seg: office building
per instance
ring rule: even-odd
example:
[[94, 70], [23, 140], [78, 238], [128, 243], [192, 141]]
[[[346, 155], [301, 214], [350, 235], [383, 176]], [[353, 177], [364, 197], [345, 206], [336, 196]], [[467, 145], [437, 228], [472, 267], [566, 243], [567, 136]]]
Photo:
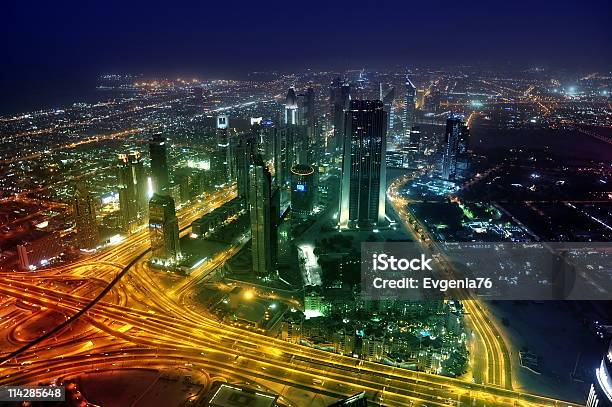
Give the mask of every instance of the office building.
[[345, 114], [345, 122], [341, 188], [340, 195], [340, 212], [339, 227], [344, 228], [367, 228], [384, 225], [386, 220], [385, 216], [386, 164], [385, 160], [386, 148], [387, 117], [381, 101], [359, 100], [352, 100], [350, 104], [350, 108]]
[[612, 342], [611, 342], [607, 352], [604, 356], [601, 362], [595, 371], [595, 381], [591, 384], [587, 398], [586, 405], [588, 407], [612, 407]]
[[302, 125], [310, 127], [314, 127], [315, 123], [314, 97], [314, 90], [312, 87], [308, 87], [304, 92], [297, 95], [297, 113], [296, 124]]
[[449, 181], [454, 181], [457, 177], [458, 171], [467, 166], [469, 130], [459, 117], [452, 116], [447, 119], [443, 149], [442, 162], [442, 178]]
[[166, 266], [171, 265], [181, 258], [178, 221], [175, 210], [175, 203], [172, 197], [155, 193], [149, 203], [149, 234], [151, 246], [151, 259], [154, 264]]
[[285, 102], [284, 125], [294, 125], [298, 124], [298, 106], [297, 97], [294, 89], [290, 88], [286, 96]]
[[248, 200], [249, 190], [249, 170], [254, 158], [256, 154], [255, 140], [252, 134], [245, 134], [238, 138], [238, 143], [234, 149], [235, 170], [236, 176], [238, 196]]
[[59, 233], [54, 232], [38, 238], [30, 242], [25, 242], [16, 246], [20, 269], [24, 271], [31, 271], [41, 267], [47, 266], [64, 253], [65, 249], [64, 242]]
[[382, 82], [379, 86], [379, 98], [383, 103], [383, 107], [387, 115], [387, 129], [390, 133], [394, 127], [394, 106], [393, 104], [395, 100], [395, 87], [392, 86], [385, 90], [384, 91]]
[[149, 143], [149, 148], [151, 164], [151, 169], [153, 188], [153, 192], [158, 194], [167, 195], [169, 192], [169, 173], [167, 161], [167, 145], [165, 137], [163, 137], [161, 133], [155, 133]]
[[316, 186], [315, 181], [315, 171], [313, 167], [305, 164], [296, 164], [291, 169], [291, 205], [292, 213], [295, 218], [305, 218], [312, 214], [314, 208], [315, 198], [315, 190]]
[[350, 84], [344, 82], [338, 77], [332, 81], [330, 92], [330, 100], [332, 121], [334, 132], [333, 141], [330, 145], [331, 149], [337, 148], [342, 149], [344, 144], [343, 141], [345, 110], [348, 109], [351, 97], [351, 91]]
[[87, 189], [83, 183], [79, 182], [76, 186], [75, 191], [75, 195], [73, 201], [73, 213], [75, 221], [76, 237], [76, 243], [78, 248], [83, 249], [95, 249], [99, 243], [99, 233], [96, 218], [96, 213], [95, 202], [92, 195]]
[[148, 186], [142, 158], [140, 152], [133, 151], [128, 154], [118, 154], [117, 176], [119, 192], [120, 210], [120, 224], [123, 230], [127, 232], [131, 232], [144, 223], [147, 215], [148, 205]]
[[405, 102], [404, 113], [404, 135], [407, 140], [410, 136], [410, 132], [415, 123], [415, 108], [416, 88], [407, 75], [405, 84], [406, 90], [404, 101]]
[[259, 277], [269, 277], [276, 271], [277, 243], [278, 239], [277, 235], [278, 211], [278, 192], [273, 189], [271, 175], [261, 157], [257, 156], [250, 168], [249, 175], [249, 206], [251, 230], [252, 262], [254, 274]]
[[231, 135], [229, 125], [229, 117], [224, 114], [216, 116], [215, 122], [216, 150], [214, 154], [212, 165], [215, 181], [219, 185], [224, 185], [229, 183], [234, 179], [233, 168], [232, 148], [231, 141]]

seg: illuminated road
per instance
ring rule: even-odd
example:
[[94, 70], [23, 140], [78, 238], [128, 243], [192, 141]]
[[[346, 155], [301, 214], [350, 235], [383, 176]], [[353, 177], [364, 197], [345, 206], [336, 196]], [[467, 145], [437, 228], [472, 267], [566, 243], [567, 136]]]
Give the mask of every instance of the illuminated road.
[[[480, 377], [484, 383], [512, 389], [512, 376], [509, 352], [497, 328], [491, 320], [482, 301], [472, 296], [470, 300], [462, 300], [470, 325], [474, 331], [480, 343], [475, 352], [470, 353], [473, 359], [472, 364], [472, 374], [477, 381]], [[437, 246], [426, 227], [408, 211], [409, 200], [400, 194], [401, 187], [415, 176], [403, 176], [393, 181], [388, 188], [388, 196], [396, 212], [408, 230], [427, 248], [435, 253], [444, 253]], [[452, 271], [447, 261], [442, 260], [442, 270], [452, 276]], [[478, 368], [482, 361], [477, 359], [483, 356], [485, 368], [480, 372]], [[436, 262], [441, 258], [437, 257]]]
[[[6, 273], [0, 276], [0, 298], [10, 298], [33, 309], [34, 315], [51, 310], [69, 318], [82, 311], [81, 316], [47, 339], [0, 363], [0, 384], [35, 383], [63, 376], [75, 376], [87, 371], [126, 368], [182, 369], [263, 387], [281, 395], [281, 399], [288, 405], [300, 405], [318, 395], [332, 399], [348, 396], [364, 390], [375, 405], [394, 406], [424, 405], [437, 406], [461, 404], [475, 406], [496, 405], [505, 406], [528, 405], [555, 406], [562, 404], [554, 399], [518, 393], [499, 386], [489, 386], [377, 364], [286, 342], [240, 326], [224, 323], [181, 305], [180, 297], [235, 253], [240, 245], [232, 246], [196, 268], [191, 276], [171, 290], [164, 290], [155, 276], [147, 267], [148, 238], [145, 230], [127, 238], [115, 246], [73, 265], [32, 273]], [[192, 221], [235, 196], [233, 189], [215, 194], [178, 214], [181, 229], [185, 229]], [[92, 303], [101, 286], [120, 276], [101, 298]], [[76, 287], [62, 284], [73, 280], [84, 282]], [[25, 321], [16, 315], [13, 328]], [[486, 330], [487, 322], [484, 316], [479, 329]], [[500, 360], [494, 360], [491, 366], [499, 366]], [[474, 307], [475, 316], [483, 312]], [[497, 375], [494, 379], [499, 382], [504, 380]], [[496, 343], [488, 343], [494, 350]]]

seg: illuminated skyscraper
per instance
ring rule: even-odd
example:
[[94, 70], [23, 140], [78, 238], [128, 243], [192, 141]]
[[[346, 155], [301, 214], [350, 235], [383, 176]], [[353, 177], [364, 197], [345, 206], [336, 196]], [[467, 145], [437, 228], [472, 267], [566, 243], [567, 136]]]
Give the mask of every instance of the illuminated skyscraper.
[[459, 117], [451, 117], [447, 119], [445, 135], [445, 143], [443, 147], [442, 168], [442, 178], [451, 181], [455, 180], [457, 176], [458, 164], [458, 159], [460, 163], [461, 161], [460, 157], [467, 156], [467, 140], [469, 136], [469, 130]]
[[174, 200], [169, 196], [155, 193], [149, 202], [149, 234], [151, 245], [151, 258], [153, 263], [163, 265], [170, 265], [176, 262], [181, 256], [180, 249], [178, 220], [176, 216]]
[[278, 193], [273, 190], [271, 175], [260, 156], [257, 156], [249, 171], [249, 206], [251, 229], [252, 261], [254, 274], [259, 277], [265, 277], [269, 276], [276, 270], [277, 248], [277, 226], [279, 214], [278, 211]]
[[296, 218], [304, 218], [312, 214], [314, 206], [316, 184], [315, 183], [315, 171], [312, 166], [301, 164], [296, 164], [291, 169], [291, 206], [292, 212]]
[[595, 372], [595, 381], [591, 385], [587, 398], [586, 405], [588, 407], [612, 407], [612, 342], [611, 342], [607, 352], [604, 356], [599, 366]]
[[216, 150], [212, 164], [212, 168], [215, 175], [216, 181], [220, 184], [226, 184], [232, 181], [233, 177], [233, 164], [231, 140], [229, 125], [229, 117], [223, 114], [216, 117], [216, 127], [215, 131], [216, 139]]
[[252, 134], [245, 134], [240, 137], [237, 145], [234, 149], [234, 154], [236, 175], [238, 196], [248, 200], [249, 190], [249, 171], [255, 155], [255, 141]]
[[95, 202], [92, 196], [83, 183], [78, 182], [75, 189], [75, 194], [73, 202], [73, 210], [75, 222], [76, 234], [76, 239], [78, 247], [82, 249], [95, 249], [99, 242], [99, 235], [98, 226], [96, 220]]
[[406, 140], [408, 140], [410, 136], [410, 132], [412, 128], [415, 124], [415, 106], [416, 88], [410, 80], [406, 74], [406, 81], [405, 85], [406, 87], [404, 114], [404, 135]]
[[387, 130], [390, 131], [394, 128], [394, 108], [393, 104], [395, 99], [395, 87], [391, 86], [385, 92], [383, 89], [383, 85], [382, 82], [379, 86], [379, 98], [383, 103], [384, 110], [387, 114]]
[[161, 133], [155, 133], [149, 143], [149, 147], [151, 163], [151, 169], [154, 193], [166, 195], [169, 193], [169, 175], [167, 161], [167, 146], [165, 137], [163, 137]]
[[284, 125], [293, 125], [298, 124], [298, 106], [297, 97], [294, 89], [290, 88], [286, 96], [285, 104]]
[[332, 147], [342, 149], [343, 145], [344, 119], [345, 117], [344, 112], [348, 109], [351, 96], [350, 97], [351, 90], [350, 85], [341, 81], [340, 77], [336, 77], [332, 82], [330, 90], [330, 97], [331, 113], [334, 130], [334, 134], [333, 138], [334, 142]]
[[312, 127], [314, 126], [315, 117], [314, 106], [314, 91], [312, 87], [308, 87], [304, 92], [297, 95], [297, 117], [296, 124]]
[[387, 117], [381, 101], [359, 100], [351, 100], [349, 109], [345, 114], [344, 147], [343, 151], [342, 180], [340, 195], [340, 215], [339, 224], [341, 228], [361, 227], [367, 228], [385, 224], [386, 168], [385, 158], [386, 148]]
[[148, 200], [147, 197], [147, 187], [146, 176], [140, 152], [133, 151], [128, 154], [119, 154], [118, 158], [117, 175], [119, 192], [120, 210], [120, 223], [123, 230], [130, 232], [143, 223], [146, 217]]

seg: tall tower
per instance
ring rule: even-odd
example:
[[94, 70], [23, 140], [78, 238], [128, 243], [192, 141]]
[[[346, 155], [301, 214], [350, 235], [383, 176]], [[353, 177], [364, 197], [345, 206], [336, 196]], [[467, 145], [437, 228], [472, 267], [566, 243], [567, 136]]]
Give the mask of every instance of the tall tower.
[[149, 147], [151, 163], [151, 168], [153, 184], [153, 189], [154, 193], [165, 195], [169, 194], [169, 177], [167, 161], [167, 149], [166, 140], [161, 133], [155, 133], [149, 143]]
[[344, 121], [345, 116], [344, 113], [349, 107], [351, 89], [350, 84], [340, 81], [342, 80], [338, 77], [334, 79], [331, 85], [330, 93], [331, 113], [334, 130], [334, 140], [336, 147], [342, 149], [343, 145]]
[[174, 263], [181, 257], [179, 239], [179, 233], [178, 220], [176, 216], [174, 199], [169, 196], [155, 193], [149, 203], [149, 235], [151, 244], [152, 258], [152, 262], [166, 266]]
[[291, 208], [293, 216], [297, 218], [305, 218], [312, 214], [314, 206], [315, 196], [315, 190], [316, 186], [315, 181], [315, 171], [312, 166], [301, 164], [296, 164], [291, 169]]
[[404, 135], [406, 140], [408, 140], [410, 136], [410, 132], [412, 128], [415, 124], [415, 106], [416, 88], [406, 74], [406, 81], [405, 85], [406, 87], [404, 115]]
[[460, 139], [464, 126], [460, 118], [456, 117], [449, 117], [447, 120], [445, 135], [445, 143], [443, 147], [442, 168], [442, 178], [449, 181], [455, 180], [457, 172], [457, 160], [459, 152]]
[[117, 178], [119, 190], [120, 212], [120, 222], [123, 229], [128, 232], [133, 231], [135, 227], [143, 223], [147, 213], [147, 185], [143, 162], [140, 152], [133, 151], [128, 154], [118, 154]]
[[586, 407], [612, 407], [612, 342], [611, 342], [608, 350], [595, 372], [596, 380], [591, 385], [587, 398]]
[[240, 138], [234, 150], [234, 154], [238, 195], [239, 196], [248, 201], [249, 195], [249, 171], [255, 155], [255, 140], [252, 134], [247, 134]]
[[229, 117], [223, 114], [216, 117], [216, 146], [215, 159], [212, 166], [216, 176], [217, 180], [220, 184], [225, 184], [231, 182], [233, 175], [232, 153], [230, 132], [229, 125]]
[[77, 238], [78, 247], [82, 249], [95, 249], [99, 242], [99, 233], [96, 221], [95, 206], [94, 199], [83, 183], [79, 182], [76, 186], [73, 204], [73, 208]]
[[298, 106], [297, 97], [294, 89], [290, 88], [287, 93], [285, 101], [285, 105], [284, 124], [287, 125], [293, 125], [298, 124]]
[[273, 192], [271, 175], [260, 156], [257, 156], [249, 172], [249, 205], [251, 229], [252, 259], [254, 273], [259, 277], [265, 277], [269, 276], [276, 270], [277, 242], [278, 203], [274, 201], [278, 199], [278, 193]]
[[384, 110], [387, 114], [387, 130], [390, 131], [394, 128], [394, 120], [393, 122], [394, 114], [394, 108], [393, 104], [395, 99], [395, 87], [391, 86], [384, 92], [382, 82], [379, 86], [379, 98], [383, 103]]
[[367, 228], [385, 224], [386, 168], [385, 160], [387, 120], [382, 101], [360, 100], [351, 100], [349, 109], [345, 114], [344, 147], [343, 151], [342, 180], [340, 199], [340, 217], [339, 224], [341, 228]]

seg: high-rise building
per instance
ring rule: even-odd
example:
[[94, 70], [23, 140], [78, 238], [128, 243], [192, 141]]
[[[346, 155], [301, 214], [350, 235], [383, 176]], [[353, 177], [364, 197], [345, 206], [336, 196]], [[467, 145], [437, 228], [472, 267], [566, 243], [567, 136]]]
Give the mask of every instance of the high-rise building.
[[276, 269], [277, 247], [277, 226], [279, 214], [278, 211], [278, 193], [272, 189], [272, 177], [261, 157], [257, 156], [250, 168], [249, 175], [249, 206], [251, 229], [252, 261], [254, 274], [259, 277], [266, 277], [271, 276]]
[[[457, 176], [458, 165], [458, 160], [462, 154], [467, 156], [467, 145], [469, 134], [469, 130], [468, 129], [459, 117], [452, 116], [447, 119], [445, 134], [445, 139], [443, 147], [442, 166], [442, 178], [451, 181], [455, 180]], [[460, 149], [463, 149], [463, 153], [460, 153]]]
[[233, 164], [231, 138], [229, 123], [229, 118], [226, 114], [217, 115], [215, 124], [216, 146], [216, 150], [214, 154], [214, 159], [212, 163], [212, 169], [215, 176], [215, 181], [220, 185], [226, 184], [232, 181], [234, 177], [233, 170]]
[[297, 218], [305, 218], [312, 214], [314, 208], [315, 198], [315, 171], [313, 167], [305, 164], [296, 164], [291, 169], [291, 210], [293, 215]]
[[287, 125], [293, 125], [298, 124], [298, 103], [296, 94], [294, 89], [290, 88], [287, 93], [285, 101], [285, 105], [284, 124]]
[[296, 124], [313, 127], [315, 123], [314, 98], [314, 91], [312, 87], [308, 87], [304, 92], [297, 95], [297, 117]]
[[405, 84], [406, 90], [404, 101], [405, 102], [404, 113], [404, 135], [407, 140], [410, 136], [410, 132], [415, 123], [415, 106], [416, 88], [406, 74], [406, 80]]
[[82, 249], [95, 249], [99, 243], [99, 235], [98, 226], [96, 220], [96, 212], [95, 203], [92, 195], [83, 183], [79, 182], [76, 186], [73, 202], [73, 211], [75, 222], [77, 246]]
[[133, 151], [128, 154], [119, 154], [118, 158], [117, 175], [119, 191], [120, 211], [120, 222], [122, 229], [128, 232], [132, 232], [136, 227], [144, 223], [148, 208], [148, 186], [142, 158], [140, 152]]
[[289, 205], [290, 198], [291, 172], [291, 168], [296, 164], [308, 164], [308, 136], [306, 126], [296, 125], [285, 125], [276, 130], [276, 153], [274, 170], [275, 172], [274, 183], [279, 188], [281, 204], [284, 211]]
[[31, 271], [37, 268], [47, 266], [64, 253], [66, 248], [62, 238], [58, 232], [53, 232], [29, 242], [25, 242], [16, 246], [20, 268], [24, 271]]
[[393, 105], [395, 98], [395, 87], [391, 86], [387, 90], [383, 90], [383, 85], [382, 82], [379, 86], [379, 98], [383, 103], [383, 107], [387, 115], [387, 130], [390, 131], [394, 128], [394, 105]]
[[351, 91], [350, 84], [344, 82], [338, 77], [332, 81], [330, 92], [330, 96], [331, 114], [333, 127], [334, 131], [333, 142], [330, 147], [342, 149], [344, 144], [343, 142], [345, 110], [348, 110], [351, 97]]
[[457, 168], [457, 172], [461, 174], [465, 173], [469, 169], [470, 163], [470, 158], [469, 143], [470, 133], [469, 129], [465, 123], [462, 123], [461, 125], [458, 142]]
[[179, 233], [178, 220], [176, 216], [175, 203], [172, 197], [155, 193], [149, 202], [149, 234], [152, 252], [151, 257], [153, 263], [166, 266], [175, 263], [181, 256], [179, 238]]
[[586, 403], [587, 407], [612, 407], [612, 342], [611, 342], [607, 352], [604, 356], [599, 366], [595, 371], [595, 381], [591, 384]]
[[153, 192], [159, 194], [165, 195], [169, 193], [169, 173], [167, 161], [167, 146], [165, 137], [163, 137], [161, 133], [155, 133], [149, 143], [149, 148], [151, 164], [151, 170], [153, 186]]
[[339, 224], [341, 228], [363, 227], [367, 228], [385, 224], [386, 168], [385, 158], [386, 150], [387, 117], [381, 101], [361, 100], [352, 100], [348, 110], [345, 114], [345, 122], [342, 173], [342, 182], [340, 194], [340, 215]]
[[244, 134], [238, 139], [238, 143], [234, 149], [235, 168], [236, 174], [237, 188], [238, 196], [244, 199], [248, 200], [249, 190], [249, 172], [253, 159], [256, 154], [255, 141], [252, 134]]

